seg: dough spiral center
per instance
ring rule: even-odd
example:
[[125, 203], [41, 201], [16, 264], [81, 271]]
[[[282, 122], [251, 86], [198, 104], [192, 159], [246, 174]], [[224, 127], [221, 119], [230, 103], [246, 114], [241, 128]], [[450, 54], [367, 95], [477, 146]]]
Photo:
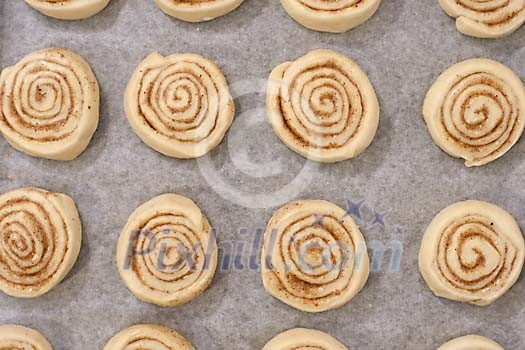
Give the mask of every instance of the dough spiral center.
[[497, 62], [486, 59], [471, 59], [457, 64], [448, 69], [438, 78], [429, 91], [425, 100], [423, 112], [427, 125], [432, 137], [438, 146], [451, 155], [465, 159], [467, 166], [480, 166], [488, 163], [504, 155], [519, 139], [525, 126], [525, 119], [522, 115], [525, 111], [525, 89], [519, 77], [507, 67]]
[[192, 224], [181, 214], [165, 212], [149, 219], [145, 225], [140, 229], [136, 245], [135, 252], [145, 252], [135, 256], [132, 265], [134, 271], [144, 284], [154, 290], [168, 293], [172, 293], [182, 290], [197, 282], [203, 272], [206, 260], [203, 244], [199, 239], [199, 235], [192, 229]]
[[325, 162], [333, 162], [345, 160], [356, 156], [369, 146], [373, 139], [379, 123], [379, 105], [372, 85], [365, 74], [353, 61], [338, 53], [327, 50], [316, 50], [295, 61], [281, 64], [272, 71], [268, 85], [267, 100], [267, 110], [270, 121], [276, 133], [290, 148], [309, 159]]
[[352, 270], [344, 268], [347, 264], [351, 266], [355, 260], [352, 254], [354, 250], [354, 243], [346, 230], [336, 218], [330, 217], [323, 217], [323, 226], [312, 226], [315, 219], [312, 215], [298, 221], [283, 229], [280, 238], [279, 248], [281, 252], [275, 259], [283, 258], [278, 264], [284, 263], [285, 271], [277, 271], [278, 276], [288, 292], [298, 297], [312, 299], [325, 297], [333, 294], [347, 286], [352, 276]]
[[175, 194], [166, 194], [157, 197], [145, 203], [134, 211], [121, 234], [117, 250], [117, 259], [121, 276], [128, 287], [139, 299], [163, 306], [174, 306], [187, 302], [202, 293], [212, 281], [217, 263], [217, 247], [214, 234], [209, 223], [195, 203], [189, 199]]
[[295, 133], [305, 143], [317, 148], [335, 148], [344, 146], [352, 139], [360, 126], [363, 115], [363, 107], [362, 97], [359, 89], [349, 76], [342, 72], [334, 62], [328, 62], [325, 66], [309, 68], [292, 78], [288, 88], [283, 87], [282, 104], [283, 116], [289, 129]]
[[126, 115], [134, 130], [143, 141], [158, 151], [169, 156], [180, 158], [195, 158], [204, 155], [216, 146], [221, 141], [233, 120], [235, 108], [226, 80], [217, 66], [203, 57], [193, 54], [182, 54], [163, 57], [158, 54], [151, 54], [137, 68], [127, 87], [125, 101]]
[[42, 283], [55, 273], [66, 253], [68, 236], [59, 213], [50, 205], [42, 201], [31, 201], [26, 198], [18, 198], [3, 204], [0, 208], [0, 253], [0, 276], [8, 283], [30, 287]]
[[213, 132], [218, 118], [219, 108], [219, 93], [211, 77], [202, 67], [193, 63], [185, 62], [171, 65], [158, 72], [148, 72], [144, 77], [142, 87], [140, 91], [140, 108], [144, 117], [152, 128], [166, 136], [181, 141], [198, 142], [203, 140]]
[[19, 297], [34, 297], [44, 294], [62, 280], [69, 271], [77, 258], [81, 242], [81, 227], [76, 208], [72, 199], [65, 195], [52, 193], [34, 188], [13, 190], [0, 196], [0, 288], [7, 294]]
[[61, 48], [49, 48], [30, 53], [15, 65], [4, 69], [0, 77], [0, 130], [6, 139], [13, 147], [30, 155], [57, 160], [72, 160], [85, 150], [98, 125], [99, 115], [99, 87], [95, 76], [88, 63], [76, 53]]
[[265, 232], [262, 253], [262, 275], [265, 288], [273, 296], [295, 308], [309, 312], [319, 312], [337, 308], [352, 299], [362, 288], [366, 282], [369, 272], [369, 262], [364, 239], [357, 226], [350, 217], [345, 217], [345, 211], [329, 202], [311, 200], [292, 202], [278, 210], [271, 219]]
[[437, 261], [439, 270], [446, 281], [456, 288], [473, 292], [478, 292], [488, 288], [500, 288], [502, 283], [507, 279], [515, 264], [517, 255], [516, 248], [499, 234], [490, 220], [479, 216], [470, 216], [456, 222], [446, 229], [441, 239], [438, 251], [438, 257]]
[[444, 209], [436, 216], [427, 229], [423, 237], [419, 255], [419, 266], [421, 274], [429, 286], [436, 295], [453, 300], [461, 301], [483, 306], [490, 304], [499, 298], [514, 285], [521, 272], [525, 255], [525, 245], [521, 231], [515, 220], [509, 213], [495, 205], [484, 202], [471, 200], [456, 203]]
[[442, 121], [448, 133], [453, 139], [467, 147], [472, 147], [478, 150], [483, 146], [487, 155], [499, 149], [505, 139], [509, 139], [512, 132], [517, 123], [519, 112], [515, 95], [508, 85], [498, 78], [490, 74], [481, 72], [472, 74], [460, 80], [449, 92], [445, 100], [442, 111]]
[[67, 63], [54, 60], [39, 58], [30, 62], [26, 62], [16, 73], [8, 83], [4, 95], [4, 102], [3, 115], [7, 124], [19, 134], [29, 140], [44, 141], [57, 141], [67, 138], [77, 129], [83, 108], [83, 86], [75, 71]]

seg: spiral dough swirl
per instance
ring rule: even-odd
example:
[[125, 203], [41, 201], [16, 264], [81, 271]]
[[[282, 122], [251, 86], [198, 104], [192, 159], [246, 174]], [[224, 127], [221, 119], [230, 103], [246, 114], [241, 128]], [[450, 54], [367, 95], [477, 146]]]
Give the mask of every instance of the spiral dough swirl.
[[203, 292], [209, 285], [213, 278], [217, 263], [217, 248], [215, 238], [208, 222], [194, 202], [187, 198], [174, 194], [166, 194], [155, 198], [144, 204], [134, 211], [121, 234], [118, 245], [117, 258], [120, 273], [128, 288], [141, 300], [163, 306], [173, 306], [187, 302]]
[[369, 19], [377, 10], [382, 0], [281, 0], [281, 3], [289, 15], [296, 21], [309, 29], [326, 32], [341, 33], [349, 30], [360, 25]]
[[336, 308], [350, 301], [365, 285], [369, 272], [369, 261], [364, 238], [352, 218], [346, 214], [344, 210], [326, 201], [309, 200], [292, 202], [277, 211], [269, 222], [265, 233], [262, 254], [262, 275], [265, 288], [273, 296], [291, 306], [307, 312], [320, 312]]
[[69, 20], [75, 20], [88, 18], [102, 11], [108, 4], [111, 0], [25, 0], [27, 4], [36, 10], [48, 16], [60, 19]]
[[27, 298], [37, 297], [44, 294], [56, 285], [67, 275], [77, 258], [82, 240], [81, 225], [77, 209], [72, 199], [64, 194], [53, 193], [34, 188], [24, 188], [8, 192], [0, 196], [0, 290], [11, 296]]
[[500, 38], [511, 34], [521, 27], [525, 21], [525, 0], [438, 0], [441, 6], [448, 15], [456, 19], [456, 25], [458, 30], [467, 35], [483, 38]]
[[52, 350], [52, 346], [46, 339], [44, 336], [35, 330], [17, 325], [5, 324], [0, 326], [0, 349], [5, 350]]
[[84, 151], [97, 127], [99, 115], [99, 90], [97, 81], [89, 65], [79, 55], [64, 49], [51, 48], [34, 52], [28, 55], [14, 66], [3, 70], [0, 79], [0, 98], [2, 102], [0, 114], [0, 130], [6, 139], [14, 148], [34, 156], [60, 160], [72, 160]]
[[132, 326], [121, 331], [110, 340], [104, 348], [104, 350], [188, 350], [195, 350], [191, 343], [175, 331], [169, 328], [156, 325], [146, 324]]
[[432, 222], [425, 233], [421, 247], [419, 260], [420, 270], [429, 287], [439, 296], [454, 300], [468, 302], [479, 305], [488, 305], [500, 297], [513, 286], [521, 272], [524, 260], [525, 246], [520, 229], [513, 217], [504, 210], [492, 204], [478, 201], [467, 201], [454, 204], [443, 210]]
[[175, 55], [163, 57], [155, 53], [146, 58], [139, 66], [133, 75], [126, 90], [125, 103], [126, 115], [134, 130], [145, 143], [156, 150], [168, 156], [180, 158], [194, 158], [204, 155], [219, 144], [232, 123], [235, 109], [232, 97], [229, 92], [227, 83], [219, 68], [210, 61], [200, 56], [192, 54]]
[[309, 159], [324, 162], [334, 162], [352, 158], [367, 148], [374, 138], [379, 123], [379, 105], [374, 89], [364, 72], [353, 61], [338, 53], [327, 50], [316, 50], [296, 61], [282, 64], [272, 71], [268, 84], [267, 99], [268, 116], [276, 133], [291, 149]]
[[492, 340], [481, 336], [475, 335], [467, 335], [450, 341], [440, 347], [438, 350], [477, 350], [481, 349], [486, 350], [505, 350], [501, 346]]
[[429, 130], [437, 145], [452, 156], [465, 159], [467, 166], [480, 166], [490, 162], [502, 156], [519, 140], [525, 125], [525, 89], [520, 79], [507, 67], [497, 62], [485, 59], [471, 59], [455, 65], [442, 74], [428, 92], [425, 102], [423, 112]]
[[296, 328], [298, 329], [292, 329], [282, 333], [275, 337], [264, 346], [263, 350], [349, 350], [344, 345], [330, 335], [320, 331], [309, 329]]
[[156, 3], [161, 10], [167, 14], [178, 19], [189, 22], [199, 22], [208, 21], [227, 14], [240, 6], [244, 0], [155, 0]]

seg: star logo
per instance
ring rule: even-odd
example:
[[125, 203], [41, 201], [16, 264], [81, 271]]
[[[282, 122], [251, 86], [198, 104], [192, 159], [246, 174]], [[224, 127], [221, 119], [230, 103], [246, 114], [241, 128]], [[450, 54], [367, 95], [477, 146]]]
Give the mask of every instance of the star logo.
[[323, 221], [325, 217], [326, 216], [322, 215], [313, 214], [314, 218], [314, 223], [313, 221], [312, 226], [319, 226], [324, 227], [324, 225]]
[[386, 228], [385, 219], [386, 216], [388, 215], [389, 211], [382, 213], [379, 212], [374, 210], [374, 217], [372, 222], [371, 222], [369, 226], [370, 228], [375, 226], [377, 225], [383, 228]]
[[363, 218], [361, 210], [365, 204], [365, 200], [362, 200], [356, 203], [349, 199], [346, 200], [347, 208], [345, 214], [342, 219], [346, 218], [348, 216], [352, 216], [356, 218], [362, 222]]
[[394, 234], [397, 235], [404, 235], [404, 230], [401, 228], [397, 226], [396, 226]]

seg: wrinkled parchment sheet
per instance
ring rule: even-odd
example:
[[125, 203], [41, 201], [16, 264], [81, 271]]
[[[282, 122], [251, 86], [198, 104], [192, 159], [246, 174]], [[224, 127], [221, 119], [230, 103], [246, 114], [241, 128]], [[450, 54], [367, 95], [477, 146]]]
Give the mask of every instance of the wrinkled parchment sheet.
[[[260, 349], [270, 338], [287, 329], [300, 326], [328, 331], [353, 350], [404, 349], [432, 350], [454, 337], [475, 332], [492, 338], [511, 350], [525, 347], [525, 280], [521, 279], [509, 292], [492, 306], [482, 308], [435, 298], [421, 279], [416, 262], [422, 233], [438, 211], [455, 201], [471, 198], [494, 202], [511, 212], [522, 226], [525, 222], [525, 188], [523, 184], [525, 143], [523, 139], [505, 157], [481, 168], [467, 169], [462, 162], [445, 154], [433, 144], [420, 112], [426, 91], [441, 72], [460, 60], [480, 56], [499, 60], [525, 78], [525, 27], [510, 37], [494, 41], [469, 38], [456, 31], [454, 21], [441, 10], [436, 0], [384, 0], [376, 15], [365, 24], [343, 35], [312, 32], [295, 23], [276, 0], [247, 0], [236, 12], [208, 23], [187, 24], [164, 15], [151, 0], [112, 0], [107, 9], [91, 19], [69, 22], [50, 19], [29, 8], [22, 0], [0, 0], [0, 67], [8, 67], [33, 50], [53, 46], [66, 47], [82, 55], [93, 67], [101, 87], [101, 120], [97, 131], [86, 152], [73, 162], [58, 162], [33, 158], [14, 150], [0, 137], [0, 192], [27, 185], [70, 194], [75, 199], [83, 222], [84, 240], [79, 259], [66, 280], [45, 296], [31, 300], [20, 300], [0, 294], [0, 322], [23, 324], [40, 330], [58, 350], [99, 349], [119, 330], [135, 323], [157, 323], [172, 327], [191, 340], [197, 349]], [[361, 204], [362, 221], [356, 218], [368, 242], [403, 251], [397, 268], [391, 266], [391, 254], [385, 253], [383, 264], [375, 269], [364, 289], [354, 300], [337, 310], [313, 315], [292, 309], [265, 293], [257, 266], [250, 266], [249, 246], [279, 205], [296, 198], [329, 200], [345, 208], [348, 201]], [[379, 130], [373, 143], [359, 158], [341, 163], [322, 165], [304, 160], [281, 143], [266, 120], [264, 83], [273, 67], [318, 48], [335, 49], [353, 58], [368, 74], [377, 92], [382, 110]], [[200, 297], [183, 306], [167, 309], [139, 302], [119, 279], [115, 258], [116, 241], [131, 212], [143, 202], [168, 191], [194, 198], [216, 229], [220, 246], [245, 245], [236, 265], [218, 272], [210, 288]], [[208, 156], [198, 160], [179, 160], [166, 157], [145, 146], [133, 132], [123, 113], [123, 92], [130, 75], [141, 60], [154, 50], [164, 54], [195, 52], [211, 58], [222, 68], [236, 98], [237, 117], [225, 140]], [[227, 249], [222, 249], [220, 259], [227, 258]]]

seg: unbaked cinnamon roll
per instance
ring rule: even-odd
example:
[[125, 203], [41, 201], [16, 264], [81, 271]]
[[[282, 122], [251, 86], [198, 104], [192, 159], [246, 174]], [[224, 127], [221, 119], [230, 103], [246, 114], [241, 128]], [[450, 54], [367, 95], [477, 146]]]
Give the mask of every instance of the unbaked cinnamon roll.
[[500, 345], [493, 341], [487, 338], [476, 335], [470, 335], [462, 337], [450, 341], [443, 345], [437, 350], [505, 350]]
[[25, 327], [17, 325], [3, 324], [5, 325], [0, 325], [0, 349], [11, 350], [53, 350], [51, 345], [44, 336], [35, 330]]
[[194, 350], [192, 344], [181, 335], [175, 331], [169, 328], [157, 325], [147, 324], [137, 325], [125, 329], [116, 334], [107, 344], [103, 350], [188, 350]]
[[274, 338], [264, 346], [263, 350], [349, 350], [344, 345], [330, 335], [320, 331], [308, 329], [297, 328], [295, 329], [289, 330], [280, 334]]
[[456, 25], [458, 30], [463, 33], [470, 36], [482, 38], [500, 38], [511, 34], [521, 27], [525, 21], [525, 2], [520, 0], [438, 0], [444, 11], [450, 16], [456, 19]]
[[290, 16], [299, 23], [308, 28], [314, 30], [326, 32], [341, 33], [360, 25], [369, 19], [377, 10], [380, 4], [381, 0], [281, 0], [281, 3]]
[[64, 279], [74, 264], [78, 256], [81, 244], [82, 236], [81, 222], [75, 204], [71, 198], [64, 194], [54, 193], [35, 188], [21, 188], [0, 195], [0, 290], [11, 296], [25, 298], [37, 297], [46, 293]]
[[292, 202], [278, 210], [269, 221], [264, 237], [262, 252], [262, 277], [265, 288], [272, 296], [297, 309], [308, 312], [321, 312], [339, 307], [350, 301], [365, 286], [369, 273], [369, 260], [364, 238], [355, 222], [343, 209], [329, 202], [318, 200], [304, 200]]
[[141, 300], [163, 306], [175, 306], [189, 301], [202, 293], [211, 283], [215, 273], [217, 262], [217, 245], [210, 224], [197, 205], [188, 198], [174, 194], [165, 194], [148, 201], [133, 212], [120, 236], [117, 251], [118, 267], [122, 278], [130, 290]]
[[240, 6], [243, 0], [155, 0], [155, 2], [162, 11], [171, 16], [184, 21], [191, 22], [199, 22], [208, 21], [227, 14], [231, 12]]
[[419, 254], [419, 265], [421, 273], [428, 285], [437, 296], [483, 306], [491, 304], [505, 293], [514, 285], [521, 273], [524, 261], [525, 247], [524, 241], [520, 228], [515, 220], [508, 212], [490, 203], [470, 200], [453, 204], [442, 211], [436, 216], [425, 232]]
[[99, 89], [97, 80], [88, 63], [78, 55], [66, 49], [49, 48], [30, 53], [14, 66], [4, 69], [0, 76], [0, 131], [8, 142], [16, 149], [33, 156], [57, 160], [72, 160], [84, 151], [91, 139], [98, 125], [99, 115]]
[[322, 162], [334, 162], [353, 158], [365, 150], [373, 140], [379, 123], [379, 105], [373, 86], [364, 72], [350, 59], [336, 52], [328, 50], [316, 50], [293, 62], [288, 62], [280, 65], [272, 71], [268, 84], [267, 95], [267, 113], [276, 134], [291, 149], [309, 159]]
[[193, 54], [183, 54], [164, 57], [155, 53], [147, 57], [136, 69], [127, 87], [125, 97], [125, 111], [132, 128], [145, 143], [159, 152], [171, 157], [182, 158], [195, 158], [206, 154], [220, 143], [233, 121], [235, 106], [225, 78], [219, 68], [206, 58]]
[[108, 4], [111, 0], [25, 0], [31, 7], [48, 16], [60, 19], [69, 20], [75, 20], [88, 18], [102, 11]]
[[525, 89], [519, 77], [507, 67], [497, 62], [486, 59], [471, 59], [454, 65], [442, 74], [428, 92], [424, 105], [423, 112], [430, 134], [437, 145], [446, 152], [455, 157], [465, 159], [466, 166], [480, 166], [488, 163], [504, 155], [518, 141], [522, 134], [525, 126]]

